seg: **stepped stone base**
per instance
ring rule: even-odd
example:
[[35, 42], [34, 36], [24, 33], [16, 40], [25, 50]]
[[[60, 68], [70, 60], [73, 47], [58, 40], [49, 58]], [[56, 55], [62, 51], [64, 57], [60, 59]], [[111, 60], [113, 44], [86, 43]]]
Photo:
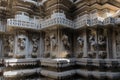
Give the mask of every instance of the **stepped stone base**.
[[1, 76], [6, 80], [26, 79], [31, 80], [33, 79], [38, 80], [91, 80], [120, 80], [120, 60], [118, 59], [90, 59], [86, 58], [76, 59], [52, 59], [40, 58], [34, 59], [30, 58], [32, 59], [5, 59], [2, 67], [0, 68], [5, 70], [1, 70]]

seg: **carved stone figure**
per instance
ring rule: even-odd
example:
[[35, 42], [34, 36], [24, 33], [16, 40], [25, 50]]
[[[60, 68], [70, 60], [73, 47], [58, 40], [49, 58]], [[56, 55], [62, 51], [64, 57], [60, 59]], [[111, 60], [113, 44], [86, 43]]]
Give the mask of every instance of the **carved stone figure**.
[[47, 35], [45, 38], [45, 46], [47, 52], [50, 48], [50, 39]]
[[14, 40], [13, 36], [9, 36], [8, 42], [9, 44], [10, 53], [14, 52], [13, 51], [14, 44]]
[[57, 42], [56, 38], [54, 34], [53, 33], [50, 37], [51, 45], [52, 49], [55, 49], [57, 46]]
[[5, 49], [9, 47], [9, 43], [8, 38], [5, 37], [4, 40], [4, 49]]
[[9, 56], [10, 49], [9, 48], [9, 43], [8, 39], [9, 41], [8, 36], [5, 36], [4, 39], [4, 56]]
[[106, 43], [105, 36], [103, 35], [99, 35], [98, 40], [99, 49], [101, 50], [105, 50], [107, 48], [105, 47]]
[[105, 45], [106, 43], [105, 37], [102, 35], [100, 35], [98, 39], [98, 44], [101, 45]]
[[38, 42], [39, 38], [37, 36], [33, 36], [32, 39], [33, 46], [33, 50], [32, 50], [35, 54], [37, 52], [38, 48]]
[[95, 51], [95, 50], [97, 46], [96, 39], [95, 38], [95, 34], [91, 34], [89, 37], [90, 47], [91, 47], [91, 51]]
[[84, 42], [83, 38], [79, 36], [77, 39], [78, 42], [81, 49], [83, 48]]
[[63, 46], [64, 44], [65, 49], [70, 49], [70, 44], [68, 38], [68, 36], [64, 34], [62, 38]]
[[23, 36], [19, 36], [18, 39], [18, 46], [20, 50], [24, 50], [26, 45], [25, 46], [26, 42], [26, 38]]

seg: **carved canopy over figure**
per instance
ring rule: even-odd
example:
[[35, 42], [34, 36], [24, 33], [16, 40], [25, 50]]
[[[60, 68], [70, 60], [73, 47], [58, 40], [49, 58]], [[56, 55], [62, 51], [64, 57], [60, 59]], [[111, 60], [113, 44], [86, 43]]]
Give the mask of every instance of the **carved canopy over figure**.
[[26, 45], [25, 46], [26, 42], [26, 38], [24, 36], [20, 35], [18, 38], [18, 48], [19, 46], [20, 50], [24, 50]]
[[37, 36], [33, 36], [32, 38], [33, 48], [33, 52], [37, 52], [38, 48], [38, 42], [39, 38]]
[[14, 45], [14, 40], [13, 36], [9, 36], [8, 42], [9, 44], [10, 51], [12, 54]]
[[70, 49], [70, 44], [68, 38], [68, 36], [64, 34], [62, 38], [63, 46], [64, 44], [65, 49]]
[[80, 47], [82, 48], [84, 44], [84, 39], [83, 38], [79, 36], [77, 39], [78, 42]]

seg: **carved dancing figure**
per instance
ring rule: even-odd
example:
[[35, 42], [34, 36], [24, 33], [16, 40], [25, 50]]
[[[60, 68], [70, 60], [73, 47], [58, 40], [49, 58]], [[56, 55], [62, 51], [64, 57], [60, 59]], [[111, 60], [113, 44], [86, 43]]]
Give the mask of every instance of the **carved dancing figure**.
[[95, 34], [91, 34], [89, 38], [89, 40], [92, 52], [93, 50], [94, 52], [97, 46], [97, 44], [95, 38]]

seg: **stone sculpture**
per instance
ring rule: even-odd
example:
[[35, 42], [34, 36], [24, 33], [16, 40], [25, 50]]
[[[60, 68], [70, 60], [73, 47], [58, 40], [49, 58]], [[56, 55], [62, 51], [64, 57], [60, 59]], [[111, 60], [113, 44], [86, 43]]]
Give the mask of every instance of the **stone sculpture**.
[[91, 34], [89, 37], [89, 39], [91, 51], [95, 51], [95, 50], [97, 46], [96, 39], [95, 38], [95, 34]]
[[78, 42], [81, 49], [83, 48], [84, 43], [84, 39], [83, 38], [79, 36], [77, 39]]
[[98, 43], [99, 47], [101, 50], [105, 50], [106, 40], [105, 41], [105, 36], [103, 35], [99, 35], [98, 39]]
[[19, 36], [18, 39], [18, 46], [20, 50], [24, 50], [26, 45], [25, 46], [26, 42], [26, 38], [23, 36]]
[[11, 36], [10, 35], [8, 40], [9, 46], [10, 51], [9, 49], [10, 53], [13, 53], [14, 42], [14, 38]]
[[96, 56], [96, 52], [95, 52], [97, 47], [97, 43], [95, 37], [95, 33], [91, 33], [89, 36], [90, 51], [88, 53], [88, 57], [93, 58], [97, 57]]
[[47, 52], [50, 48], [50, 39], [47, 35], [45, 38], [45, 48]]
[[38, 48], [38, 42], [39, 38], [35, 36], [32, 37], [33, 50], [32, 50], [35, 54], [37, 52]]
[[77, 38], [78, 46], [80, 48], [79, 51], [80, 49], [79, 54], [78, 52], [76, 57], [78, 58], [82, 58], [83, 54], [83, 52], [84, 40], [81, 36], [78, 36]]
[[57, 45], [57, 41], [55, 35], [53, 33], [50, 37], [50, 42], [51, 40], [50, 44], [51, 42], [51, 46], [53, 50], [56, 49]]
[[64, 34], [62, 37], [62, 42], [65, 48], [66, 49], [70, 49], [70, 44], [68, 38], [68, 36]]
[[100, 35], [98, 39], [98, 44], [101, 45], [105, 45], [106, 43], [105, 37], [102, 35]]

